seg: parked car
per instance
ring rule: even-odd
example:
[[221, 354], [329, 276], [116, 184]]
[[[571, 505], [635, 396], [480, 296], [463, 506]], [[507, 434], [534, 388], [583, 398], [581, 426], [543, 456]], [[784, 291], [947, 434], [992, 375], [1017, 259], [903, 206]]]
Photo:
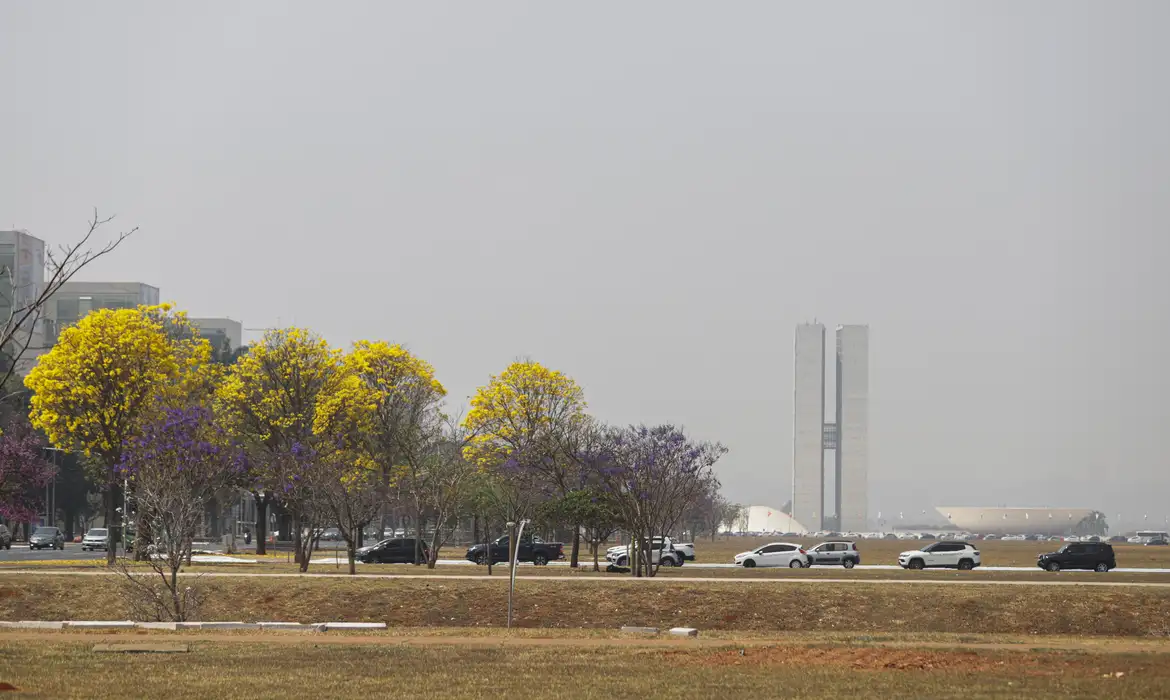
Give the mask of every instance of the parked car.
[[809, 555], [800, 545], [788, 543], [771, 543], [750, 551], [736, 554], [733, 560], [736, 565], [746, 568], [763, 567], [779, 567], [802, 568], [809, 566]]
[[688, 561], [695, 561], [695, 551], [693, 543], [674, 543], [673, 546], [682, 556], [683, 560]]
[[[564, 558], [563, 543], [545, 543], [540, 537], [523, 538], [518, 544], [517, 560], [521, 562], [531, 562], [536, 565], [545, 565], [550, 561]], [[491, 543], [490, 548], [491, 562], [496, 563], [508, 561], [509, 553], [509, 536], [503, 536]], [[486, 564], [488, 560], [488, 545], [478, 544], [468, 548], [466, 554], [467, 559], [477, 564]]]
[[100, 549], [104, 551], [108, 548], [108, 528], [90, 528], [82, 538], [82, 551], [88, 551]]
[[356, 558], [363, 563], [415, 563], [416, 546], [419, 550], [419, 562], [426, 562], [429, 558], [429, 548], [426, 542], [422, 542], [419, 548], [417, 538], [389, 538], [372, 545], [360, 548], [356, 552]]
[[[682, 551], [677, 549], [670, 538], [656, 537], [651, 539], [650, 548], [651, 564], [668, 567], [682, 566], [686, 559]], [[610, 547], [606, 553], [606, 560], [619, 567], [629, 567], [629, 545]]]
[[1116, 543], [1123, 544], [1128, 542], [1128, 539], [1124, 536], [1119, 535], [1112, 537], [1108, 540], [1111, 543]]
[[37, 550], [45, 548], [60, 550], [64, 550], [64, 536], [59, 528], [46, 526], [36, 527], [36, 529], [29, 540], [29, 546], [30, 550]]
[[1153, 538], [1145, 542], [1145, 546], [1165, 546], [1170, 545], [1170, 540], [1163, 538]]
[[0, 547], [7, 549], [11, 549], [12, 538], [11, 533], [6, 525], [0, 524]]
[[1002, 541], [1027, 541], [1027, 536], [1020, 534], [1015, 535], [1006, 535], [1002, 537]]
[[807, 550], [808, 562], [810, 566], [815, 565], [839, 565], [845, 568], [852, 568], [861, 562], [861, 558], [854, 542], [847, 541], [821, 543]]
[[1112, 545], [1105, 543], [1068, 543], [1055, 552], [1038, 555], [1037, 562], [1038, 566], [1049, 571], [1058, 571], [1065, 569], [1095, 570], [1099, 572], [1106, 572], [1116, 567], [1115, 554]]
[[981, 554], [972, 544], [965, 542], [937, 542], [918, 550], [903, 552], [898, 556], [898, 562], [903, 568], [910, 569], [939, 568], [956, 568], [962, 570], [970, 570], [981, 565]]

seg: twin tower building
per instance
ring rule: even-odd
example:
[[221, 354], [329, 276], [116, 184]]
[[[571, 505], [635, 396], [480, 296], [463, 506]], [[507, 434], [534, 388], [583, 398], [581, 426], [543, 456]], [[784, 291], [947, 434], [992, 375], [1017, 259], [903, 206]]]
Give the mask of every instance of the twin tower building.
[[[831, 423], [826, 417], [826, 327], [819, 323], [797, 325], [795, 337], [794, 428], [791, 517], [809, 531], [833, 530], [858, 532], [868, 530], [869, 368], [869, 328], [864, 325], [840, 325], [836, 330], [835, 418]], [[826, 503], [826, 452], [832, 452], [833, 474], [833, 499]]]

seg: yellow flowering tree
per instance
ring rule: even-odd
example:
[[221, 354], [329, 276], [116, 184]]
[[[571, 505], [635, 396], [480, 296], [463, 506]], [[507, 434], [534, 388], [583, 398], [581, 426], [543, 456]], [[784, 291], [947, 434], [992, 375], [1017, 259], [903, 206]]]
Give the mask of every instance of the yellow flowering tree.
[[304, 521], [313, 517], [310, 499], [312, 494], [306, 476], [320, 453], [321, 433], [314, 431], [318, 408], [324, 398], [337, 394], [344, 379], [340, 351], [330, 347], [324, 339], [304, 328], [270, 330], [229, 368], [215, 395], [217, 410], [230, 433], [245, 447], [249, 461], [250, 487], [257, 506], [257, 554], [265, 554], [268, 505], [277, 504], [289, 509], [293, 516], [293, 537], [298, 563], [307, 568], [313, 537], [302, 538], [302, 528], [314, 525]]
[[[132, 309], [96, 310], [62, 333], [52, 350], [41, 357], [24, 382], [33, 393], [29, 418], [34, 426], [43, 431], [55, 447], [83, 453], [98, 470], [90, 476], [103, 488], [105, 518], [112, 542], [118, 540], [118, 520], [115, 509], [120, 489], [117, 476], [125, 447], [139, 434], [146, 421], [165, 406], [182, 404], [193, 394], [208, 389], [210, 382], [207, 368], [211, 345], [193, 333], [184, 313], [175, 311], [169, 304]], [[116, 552], [112, 545], [107, 552], [108, 563], [113, 564]]]
[[316, 430], [321, 435], [346, 435], [347, 444], [359, 450], [379, 474], [382, 486], [392, 486], [405, 493], [414, 513], [418, 542], [422, 541], [422, 514], [430, 511], [425, 484], [432, 460], [444, 437], [440, 405], [447, 391], [435, 377], [433, 367], [401, 346], [380, 341], [362, 341], [356, 343], [342, 362], [345, 380], [339, 384], [338, 391], [323, 400], [317, 415]]
[[[531, 515], [538, 500], [567, 493], [574, 485], [571, 478], [575, 465], [565, 448], [572, 437], [589, 424], [583, 392], [571, 377], [532, 361], [513, 363], [476, 392], [464, 423], [470, 434], [464, 455], [493, 477], [494, 484], [490, 491], [493, 509], [501, 520], [516, 522]], [[574, 565], [578, 549], [577, 538], [574, 538]]]

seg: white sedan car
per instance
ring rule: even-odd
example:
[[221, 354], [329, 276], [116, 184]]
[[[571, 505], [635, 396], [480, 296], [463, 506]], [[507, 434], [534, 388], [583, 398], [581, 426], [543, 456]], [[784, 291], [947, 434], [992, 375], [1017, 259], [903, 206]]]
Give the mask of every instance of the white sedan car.
[[799, 545], [787, 543], [771, 543], [751, 551], [738, 554], [734, 556], [734, 563], [745, 568], [762, 567], [779, 567], [804, 568], [809, 566], [809, 559], [806, 551]]

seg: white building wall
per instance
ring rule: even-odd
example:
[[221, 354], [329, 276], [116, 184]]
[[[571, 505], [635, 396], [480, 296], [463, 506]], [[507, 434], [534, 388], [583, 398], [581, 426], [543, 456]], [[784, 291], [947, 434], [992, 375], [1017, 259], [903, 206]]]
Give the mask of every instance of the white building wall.
[[863, 325], [844, 325], [837, 328], [837, 388], [836, 407], [838, 438], [838, 447], [836, 453], [837, 509], [841, 531], [863, 531], [868, 529], [869, 402], [869, 328]]
[[229, 318], [188, 318], [192, 325], [205, 335], [216, 333], [221, 333], [228, 339], [233, 349], [243, 346], [242, 335], [242, 323]]
[[819, 323], [798, 325], [795, 332], [794, 363], [794, 396], [792, 518], [813, 531], [821, 530], [824, 498], [824, 461], [823, 434], [825, 403], [825, 326]]

